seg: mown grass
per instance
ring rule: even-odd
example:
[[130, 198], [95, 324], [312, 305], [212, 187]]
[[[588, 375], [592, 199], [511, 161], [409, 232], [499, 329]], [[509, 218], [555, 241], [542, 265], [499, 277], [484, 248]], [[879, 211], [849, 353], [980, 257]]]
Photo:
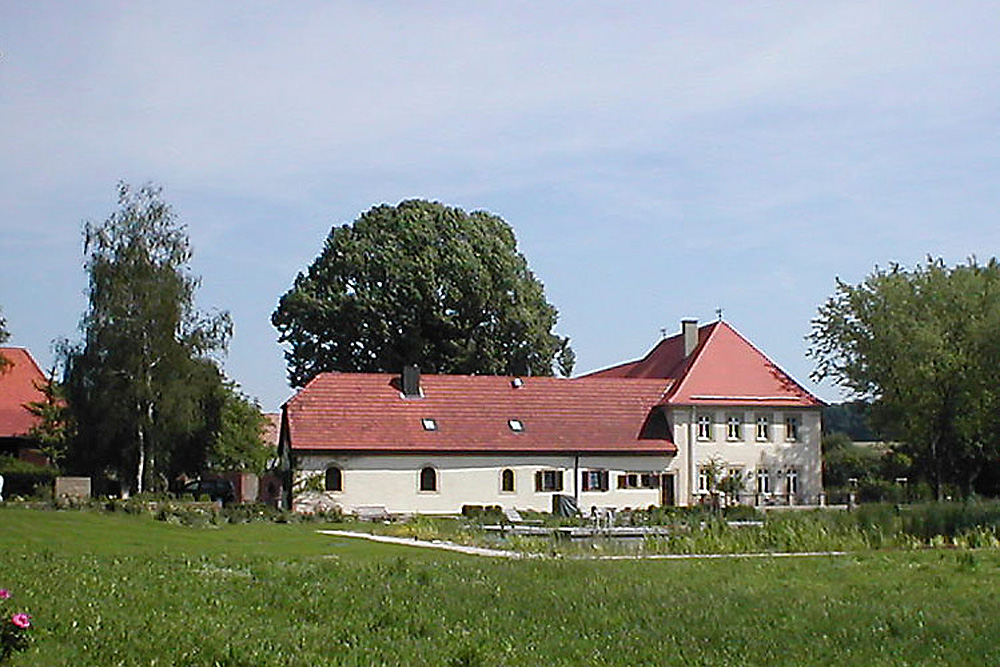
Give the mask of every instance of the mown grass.
[[809, 664], [989, 664], [1000, 659], [994, 639], [1000, 631], [1000, 597], [993, 593], [1000, 567], [998, 551], [943, 550], [872, 553], [837, 558], [608, 562], [565, 560], [492, 560], [316, 535], [316, 525], [252, 524], [193, 529], [131, 516], [65, 512], [0, 510], [0, 586], [12, 589], [16, 603], [33, 613], [37, 642], [11, 662], [16, 665], [482, 665], [679, 664], [714, 665]]

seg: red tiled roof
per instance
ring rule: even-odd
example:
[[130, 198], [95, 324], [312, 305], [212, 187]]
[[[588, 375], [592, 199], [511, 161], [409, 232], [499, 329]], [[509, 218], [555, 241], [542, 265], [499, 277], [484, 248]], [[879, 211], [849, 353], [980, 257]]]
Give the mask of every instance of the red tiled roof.
[[[677, 451], [665, 426], [652, 438], [646, 424], [655, 406], [661, 402], [671, 382], [663, 380], [574, 380], [526, 376], [516, 388], [512, 377], [489, 376], [425, 375], [421, 378], [422, 398], [402, 398], [397, 375], [386, 374], [324, 373], [315, 378], [285, 405], [292, 449], [315, 450], [470, 453], [523, 452], [619, 452], [625, 454], [673, 454]], [[434, 419], [437, 430], [425, 430], [422, 419]], [[507, 421], [520, 420], [524, 431], [514, 432]]]
[[[588, 378], [666, 378], [675, 379], [681, 376], [685, 368], [684, 346], [682, 333], [661, 340], [643, 359], [628, 362], [582, 376]], [[695, 354], [719, 323], [713, 323], [699, 327], [699, 346], [695, 350]]]
[[38, 423], [39, 418], [31, 414], [25, 407], [27, 403], [45, 400], [45, 396], [37, 387], [46, 382], [46, 378], [31, 355], [26, 349], [14, 347], [0, 347], [0, 354], [11, 363], [0, 374], [0, 437], [18, 437], [27, 435], [31, 428]]
[[708, 335], [701, 340], [684, 375], [674, 386], [667, 400], [671, 404], [716, 405], [771, 405], [781, 407], [822, 407], [823, 402], [806, 390], [751, 343], [727, 323], [721, 321], [709, 326]]
[[589, 374], [582, 378], [667, 378], [675, 381], [665, 402], [671, 404], [715, 405], [743, 405], [764, 404], [782, 407], [802, 406], [807, 407], [819, 406], [823, 403], [801, 386], [726, 322], [718, 321], [700, 327], [698, 331], [698, 343], [689, 359], [685, 359], [683, 352], [683, 335], [679, 334], [664, 339], [643, 358]]

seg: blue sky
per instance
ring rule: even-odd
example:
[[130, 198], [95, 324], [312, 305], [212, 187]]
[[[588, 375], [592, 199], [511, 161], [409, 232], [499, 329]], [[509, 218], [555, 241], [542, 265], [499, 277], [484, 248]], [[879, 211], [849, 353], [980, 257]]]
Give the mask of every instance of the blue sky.
[[81, 221], [101, 221], [113, 211], [117, 181], [158, 183], [188, 229], [194, 248], [193, 271], [202, 277], [199, 307], [230, 310], [236, 326], [225, 370], [271, 410], [292, 394], [269, 315], [296, 275], [316, 257], [331, 226], [350, 222], [373, 205], [420, 197], [499, 214], [515, 228], [523, 252], [560, 312], [559, 332], [572, 337], [580, 373], [641, 356], [685, 316], [710, 321], [721, 306], [728, 321], [822, 398], [839, 399], [836, 388], [810, 383], [805, 337], [818, 306], [833, 293], [836, 278], [857, 283], [877, 265], [918, 263], [930, 254], [952, 262], [996, 256], [1000, 245], [1000, 13], [993, 2], [791, 2], [787, 3], [547, 2], [91, 3], [0, 3], [0, 303], [15, 345], [26, 346], [48, 367], [54, 338], [76, 339], [85, 303]]

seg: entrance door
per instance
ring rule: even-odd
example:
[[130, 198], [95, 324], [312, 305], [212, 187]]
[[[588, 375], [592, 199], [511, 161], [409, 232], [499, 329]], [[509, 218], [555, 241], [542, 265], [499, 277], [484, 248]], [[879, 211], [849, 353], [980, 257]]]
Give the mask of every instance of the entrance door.
[[672, 473], [665, 473], [661, 475], [661, 506], [675, 506], [675, 475]]

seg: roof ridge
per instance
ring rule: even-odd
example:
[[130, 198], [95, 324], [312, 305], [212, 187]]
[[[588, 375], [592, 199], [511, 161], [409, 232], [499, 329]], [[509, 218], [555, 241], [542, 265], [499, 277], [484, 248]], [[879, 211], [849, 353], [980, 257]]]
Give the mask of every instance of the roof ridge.
[[790, 374], [781, 367], [734, 327], [726, 322], [726, 326], [738, 337], [745, 343], [761, 358], [779, 372], [783, 377], [797, 388], [806, 396], [815, 401], [822, 406], [826, 403], [804, 387]]
[[726, 324], [721, 320], [704, 325], [710, 328], [704, 341], [699, 342], [689, 357], [690, 361], [687, 359], [681, 362], [682, 367], [686, 363], [686, 367], [681, 376], [675, 383], [665, 401], [669, 401], [672, 397], [680, 393], [685, 383], [691, 375], [695, 367], [705, 351], [713, 340], [719, 328], [718, 324]]
[[[42, 369], [27, 347], [21, 346], [0, 346], [0, 353], [7, 351], [18, 351], [23, 352], [25, 356], [37, 372], [44, 378], [48, 378], [47, 374]], [[7, 361], [14, 363], [12, 359]]]

